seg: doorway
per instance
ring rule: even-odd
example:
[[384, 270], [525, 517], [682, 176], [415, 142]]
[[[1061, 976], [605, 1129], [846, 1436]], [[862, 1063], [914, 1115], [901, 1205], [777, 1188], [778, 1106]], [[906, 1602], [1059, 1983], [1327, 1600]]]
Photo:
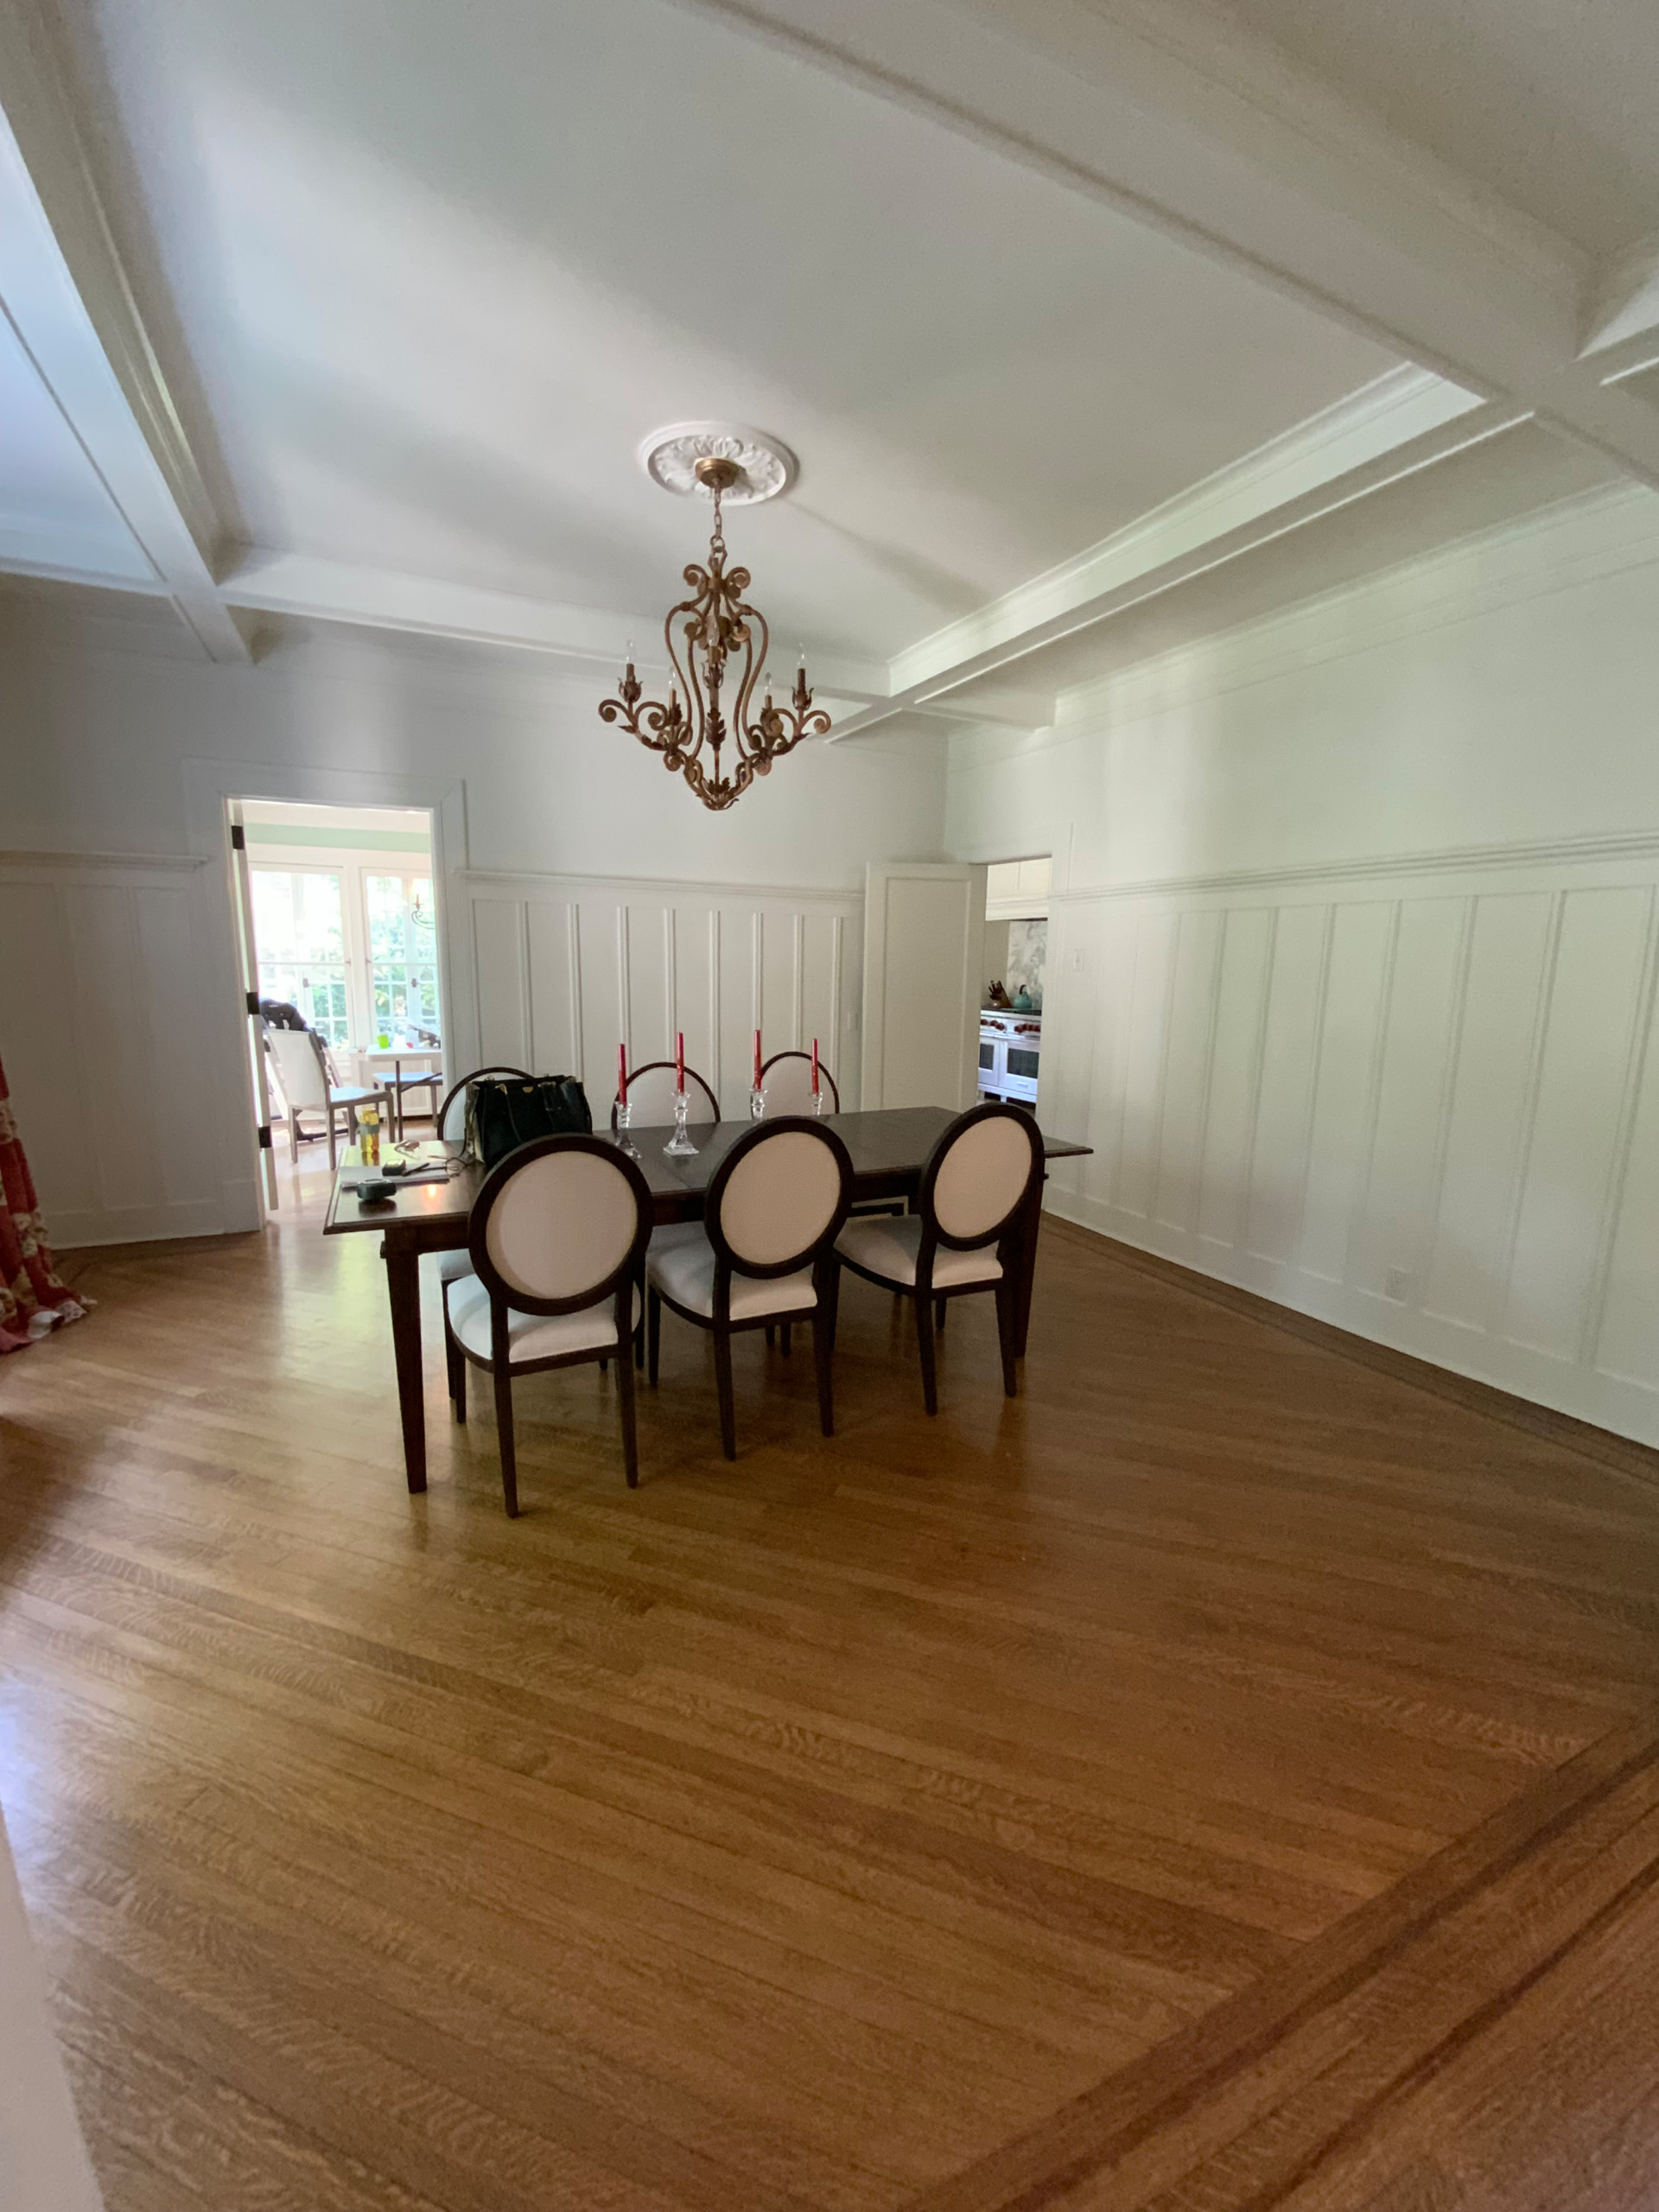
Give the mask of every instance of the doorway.
[[353, 1111], [378, 1093], [402, 1134], [422, 1135], [442, 1094], [445, 1034], [440, 980], [444, 971], [434, 861], [433, 819], [429, 810], [248, 799], [230, 802], [256, 1115], [267, 1210], [280, 1206], [285, 1180], [297, 1192], [327, 1170], [329, 1120], [348, 1141]]
[[985, 976], [979, 1041], [979, 1091], [982, 1097], [1011, 1102], [1037, 1109], [1040, 1081], [1043, 1007], [1052, 882], [1052, 858], [1045, 854], [992, 862], [988, 868], [983, 966]]

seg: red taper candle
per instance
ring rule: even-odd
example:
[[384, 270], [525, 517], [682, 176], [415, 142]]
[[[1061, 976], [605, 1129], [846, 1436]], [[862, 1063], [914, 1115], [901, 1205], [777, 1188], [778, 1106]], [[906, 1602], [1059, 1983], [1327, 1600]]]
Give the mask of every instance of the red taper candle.
[[758, 1090], [761, 1086], [762, 1071], [762, 1052], [761, 1031], [758, 1027], [754, 1033], [753, 1054], [753, 1087]]
[[626, 1042], [619, 1045], [619, 1078], [618, 1102], [626, 1105], [627, 1095], [627, 1074]]
[[813, 1042], [811, 1065], [811, 1088], [813, 1095], [817, 1097], [820, 1090], [818, 1050], [818, 1041], [815, 1036]]
[[685, 1089], [684, 1074], [684, 1052], [683, 1033], [680, 1032], [677, 1033], [677, 1090], [683, 1094]]

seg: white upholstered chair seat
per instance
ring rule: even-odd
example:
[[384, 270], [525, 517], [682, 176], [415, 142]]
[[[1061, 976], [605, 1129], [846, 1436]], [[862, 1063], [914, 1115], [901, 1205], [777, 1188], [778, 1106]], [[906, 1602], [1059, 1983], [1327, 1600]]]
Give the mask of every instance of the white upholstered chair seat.
[[[671, 1301], [694, 1313], [713, 1317], [715, 1255], [702, 1230], [696, 1224], [685, 1224], [696, 1229], [696, 1236], [661, 1247], [654, 1236], [647, 1254], [647, 1282]], [[734, 1322], [810, 1312], [817, 1303], [811, 1270], [804, 1269], [781, 1277], [751, 1277], [734, 1271], [731, 1276], [730, 1317]]]
[[452, 1283], [476, 1277], [470, 1253], [466, 1249], [442, 1253], [438, 1257], [438, 1281], [446, 1287]]
[[[617, 1335], [614, 1298], [607, 1296], [600, 1304], [563, 1315], [541, 1315], [510, 1309], [508, 1315], [509, 1364], [525, 1363], [614, 1345]], [[486, 1362], [492, 1357], [491, 1299], [483, 1283], [474, 1276], [447, 1285], [445, 1294], [450, 1328], [459, 1344], [475, 1357]], [[632, 1293], [627, 1311], [632, 1315]]]
[[[870, 1273], [901, 1287], [914, 1287], [924, 1223], [919, 1214], [898, 1217], [848, 1220], [836, 1240], [836, 1252]], [[934, 1252], [932, 1282], [937, 1291], [971, 1283], [995, 1282], [1003, 1272], [994, 1244], [963, 1250], [940, 1244]]]

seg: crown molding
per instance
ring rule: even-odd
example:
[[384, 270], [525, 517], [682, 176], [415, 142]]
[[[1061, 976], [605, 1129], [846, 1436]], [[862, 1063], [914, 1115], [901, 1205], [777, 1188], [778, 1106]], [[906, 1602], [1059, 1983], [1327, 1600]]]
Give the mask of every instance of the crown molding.
[[1084, 626], [1149, 580], [1192, 563], [1243, 532], [1251, 544], [1261, 542], [1261, 526], [1273, 518], [1272, 533], [1381, 485], [1423, 463], [1421, 441], [1430, 441], [1437, 459], [1509, 427], [1520, 417], [1484, 406], [1474, 396], [1422, 370], [1405, 365], [1334, 404], [1070, 559], [895, 656], [891, 672], [895, 694], [925, 686], [948, 669], [959, 683], [1016, 644], [1022, 653]]
[[1179, 702], [1185, 706], [1344, 659], [1389, 643], [1451, 626], [1500, 608], [1550, 596], [1659, 562], [1659, 501], [1640, 488], [1626, 485], [1596, 489], [1236, 626], [1149, 657], [1063, 692], [1052, 726], [1029, 733], [961, 733], [953, 738], [953, 765], [971, 769], [1092, 740], [1105, 724], [1131, 723]]

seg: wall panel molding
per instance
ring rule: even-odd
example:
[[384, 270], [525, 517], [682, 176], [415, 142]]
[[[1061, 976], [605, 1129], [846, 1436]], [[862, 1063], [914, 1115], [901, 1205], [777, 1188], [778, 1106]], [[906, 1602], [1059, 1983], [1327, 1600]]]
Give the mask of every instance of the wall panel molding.
[[9, 955], [0, 965], [0, 1046], [52, 1243], [61, 1249], [213, 1234], [244, 1226], [257, 1202], [229, 1166], [222, 1120], [241, 1103], [203, 1075], [216, 1065], [211, 1019], [215, 1001], [207, 869], [192, 858], [29, 852], [0, 854], [0, 938]]
[[1254, 874], [1230, 896], [1215, 881], [1065, 896], [1056, 903], [1042, 1079], [1045, 1122], [1095, 1143], [1096, 1157], [1054, 1169], [1046, 1201], [1063, 1217], [1388, 1345], [1650, 1444], [1659, 1444], [1659, 836], [1499, 849], [1458, 868], [1397, 858], [1376, 868]]
[[467, 1065], [497, 1060], [581, 1076], [597, 1116], [608, 1099], [617, 1042], [625, 1039], [633, 1064], [670, 1056], [677, 1031], [684, 1030], [688, 1061], [708, 1076], [728, 1115], [740, 1115], [747, 1092], [752, 1031], [761, 1027], [768, 1053], [817, 1039], [844, 1097], [858, 1096], [863, 897], [859, 893], [804, 892], [766, 886], [597, 876], [508, 874], [463, 869], [452, 878], [470, 947], [471, 1005], [457, 1010]]

